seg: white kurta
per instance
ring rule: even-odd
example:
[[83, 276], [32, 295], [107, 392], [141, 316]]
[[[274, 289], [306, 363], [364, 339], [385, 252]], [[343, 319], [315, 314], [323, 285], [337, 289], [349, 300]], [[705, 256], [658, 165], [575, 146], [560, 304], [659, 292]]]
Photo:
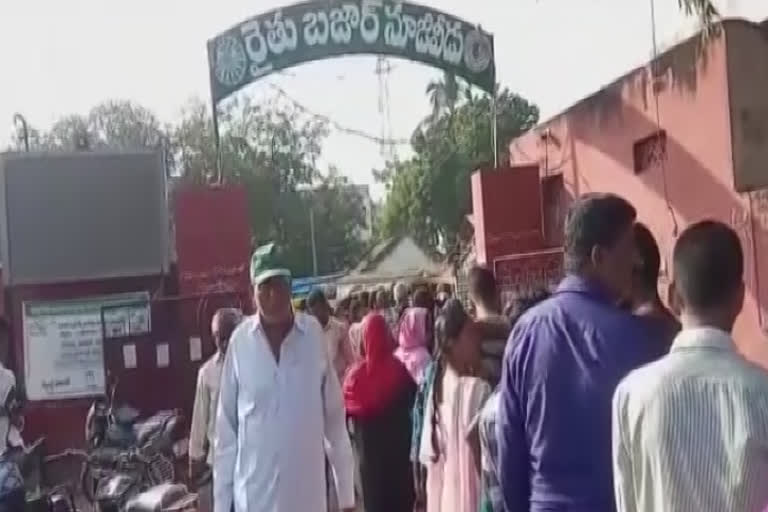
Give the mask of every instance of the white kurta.
[[346, 428], [345, 412], [339, 381], [328, 359], [321, 326], [313, 317], [297, 313], [294, 326], [282, 344], [279, 365], [275, 360], [257, 316], [249, 318], [240, 325], [232, 336], [222, 372], [216, 430], [214, 470], [214, 512], [231, 512], [233, 503], [235, 512], [322, 512], [326, 510], [325, 451], [336, 474], [337, 492], [341, 508], [354, 507], [353, 455]]
[[190, 430], [189, 449], [189, 457], [196, 460], [200, 460], [206, 457], [206, 461], [210, 466], [213, 462], [213, 445], [215, 438], [215, 427], [218, 404], [219, 383], [223, 366], [224, 356], [218, 351], [200, 367]]

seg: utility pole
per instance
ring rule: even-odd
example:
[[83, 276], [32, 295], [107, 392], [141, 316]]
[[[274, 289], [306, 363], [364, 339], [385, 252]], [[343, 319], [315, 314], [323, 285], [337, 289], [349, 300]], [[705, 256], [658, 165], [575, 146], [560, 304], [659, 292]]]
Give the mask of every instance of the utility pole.
[[310, 218], [311, 244], [312, 249], [313, 271], [313, 276], [318, 277], [318, 268], [317, 253], [315, 231], [314, 213], [314, 209], [313, 205], [310, 200], [309, 212]]
[[300, 195], [304, 197], [308, 203], [311, 241], [311, 250], [312, 260], [313, 276], [318, 276], [318, 264], [317, 251], [315, 226], [314, 209], [314, 190], [311, 185], [300, 185], [296, 188]]

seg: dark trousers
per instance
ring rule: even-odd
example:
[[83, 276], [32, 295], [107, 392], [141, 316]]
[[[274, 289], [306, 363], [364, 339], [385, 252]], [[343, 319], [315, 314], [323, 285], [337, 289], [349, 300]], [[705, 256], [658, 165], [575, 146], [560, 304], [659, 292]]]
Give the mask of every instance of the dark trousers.
[[19, 512], [24, 511], [26, 504], [26, 491], [23, 487], [17, 490], [9, 493], [2, 498], [0, 498], [0, 512]]

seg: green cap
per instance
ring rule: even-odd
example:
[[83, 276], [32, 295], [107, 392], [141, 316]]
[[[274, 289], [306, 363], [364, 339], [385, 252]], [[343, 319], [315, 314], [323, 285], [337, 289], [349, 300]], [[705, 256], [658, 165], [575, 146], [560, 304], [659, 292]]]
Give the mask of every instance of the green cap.
[[272, 242], [256, 248], [251, 258], [250, 273], [253, 284], [258, 285], [271, 278], [280, 276], [290, 280], [291, 276], [291, 271], [279, 264], [277, 257], [276, 244]]

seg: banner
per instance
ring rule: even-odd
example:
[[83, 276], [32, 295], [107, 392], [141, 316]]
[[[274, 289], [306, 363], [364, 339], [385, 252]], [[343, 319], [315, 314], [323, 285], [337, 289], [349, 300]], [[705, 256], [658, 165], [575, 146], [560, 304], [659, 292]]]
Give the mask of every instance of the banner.
[[494, 262], [493, 267], [503, 304], [507, 303], [520, 294], [540, 288], [550, 289], [558, 284], [563, 276], [563, 252], [560, 248], [519, 254], [515, 254], [498, 258]]
[[150, 328], [149, 294], [142, 292], [79, 300], [44, 302], [25, 302], [23, 306], [25, 381], [28, 398], [33, 401], [62, 399], [92, 396], [105, 393], [105, 375], [103, 341], [106, 321], [108, 337], [120, 334], [146, 334]]
[[251, 251], [251, 231], [249, 220], [247, 192], [243, 186], [229, 184], [219, 187], [185, 185], [175, 190], [173, 200], [177, 264], [180, 295], [223, 293], [247, 293], [250, 287], [249, 266]]
[[385, 0], [356, 0], [338, 1], [316, 0], [292, 5], [253, 17], [218, 35], [207, 43], [212, 96], [214, 104], [262, 76], [301, 63], [336, 56], [355, 54], [377, 54], [394, 56], [424, 63], [455, 74], [490, 93], [495, 87], [494, 37], [480, 28], [448, 14], [415, 4]]

